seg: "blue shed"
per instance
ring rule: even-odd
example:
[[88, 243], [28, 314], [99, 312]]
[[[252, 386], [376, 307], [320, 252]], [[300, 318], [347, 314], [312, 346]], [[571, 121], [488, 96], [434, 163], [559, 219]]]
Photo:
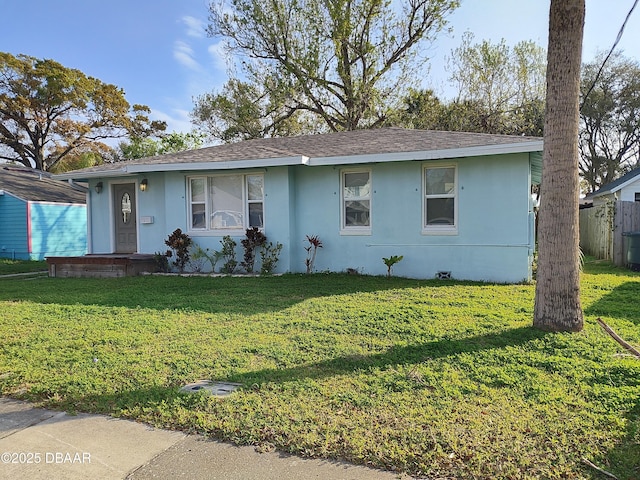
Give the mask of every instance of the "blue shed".
[[315, 262], [316, 271], [354, 271], [376, 275], [387, 274], [382, 258], [397, 255], [405, 258], [394, 267], [394, 274], [414, 278], [444, 277], [501, 282], [517, 282], [531, 280], [534, 251], [534, 207], [531, 194], [532, 185], [540, 183], [543, 139], [532, 137], [387, 128], [305, 136], [258, 139], [100, 166], [62, 174], [57, 179], [89, 182], [89, 252], [95, 254], [149, 254], [166, 251], [165, 240], [178, 227], [204, 249], [221, 250], [221, 239], [228, 234], [239, 243], [248, 227], [259, 227], [270, 241], [283, 244], [277, 268], [278, 272], [305, 272], [305, 237], [317, 235], [324, 242]]
[[86, 193], [68, 184], [52, 180], [48, 173], [10, 165], [0, 168], [0, 257], [23, 260], [43, 260], [46, 256], [67, 255], [84, 255], [87, 251], [87, 228]]

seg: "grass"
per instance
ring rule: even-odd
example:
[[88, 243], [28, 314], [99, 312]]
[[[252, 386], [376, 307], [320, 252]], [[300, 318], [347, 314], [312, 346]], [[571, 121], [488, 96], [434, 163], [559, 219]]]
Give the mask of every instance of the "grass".
[[[586, 319], [585, 331], [577, 334], [548, 334], [531, 328], [534, 287], [339, 275], [287, 275], [280, 277], [232, 278], [141, 277], [117, 279], [0, 279], [0, 388], [3, 394], [70, 411], [97, 412], [141, 420], [156, 425], [308, 456], [335, 458], [434, 478], [604, 478], [581, 462], [584, 457], [625, 480], [640, 477], [640, 361], [620, 354], [623, 350], [594, 323], [598, 315], [630, 343], [640, 345], [640, 275], [588, 260], [582, 280], [582, 296]], [[179, 386], [204, 378], [243, 383], [244, 389], [224, 399], [178, 393]]]
[[48, 269], [46, 261], [36, 261], [14, 260], [0, 258], [0, 275], [6, 275], [22, 273], [27, 273], [47, 271]]

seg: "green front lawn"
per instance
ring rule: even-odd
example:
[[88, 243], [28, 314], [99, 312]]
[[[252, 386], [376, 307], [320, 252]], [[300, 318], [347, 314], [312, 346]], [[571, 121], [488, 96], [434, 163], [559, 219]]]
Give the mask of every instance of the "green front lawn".
[[0, 275], [6, 275], [23, 273], [42, 272], [46, 272], [48, 268], [46, 261], [33, 261], [15, 260], [0, 258]]
[[[280, 277], [227, 278], [143, 277], [116, 279], [0, 279], [0, 387], [3, 394], [36, 402], [46, 407], [130, 417], [157, 425], [309, 456], [334, 457], [435, 478], [603, 478], [581, 462], [584, 457], [625, 480], [640, 477], [640, 360], [619, 354], [623, 351], [594, 321], [599, 315], [629, 343], [640, 345], [640, 275], [593, 262], [586, 264], [582, 292], [587, 324], [580, 334], [547, 334], [531, 328], [534, 291], [533, 285], [501, 285], [340, 275], [287, 275]], [[202, 378], [243, 383], [244, 389], [224, 399], [179, 394], [177, 388]]]

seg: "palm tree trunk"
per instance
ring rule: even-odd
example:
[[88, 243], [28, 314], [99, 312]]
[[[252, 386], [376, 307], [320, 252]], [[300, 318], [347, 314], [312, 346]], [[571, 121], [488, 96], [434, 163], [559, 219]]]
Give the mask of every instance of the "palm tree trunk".
[[543, 167], [539, 219], [539, 252], [534, 314], [534, 326], [548, 331], [580, 331], [583, 327], [583, 316], [580, 300], [580, 264], [578, 208], [579, 193], [578, 148], [579, 104], [581, 55], [585, 9], [585, 0], [550, 0], [546, 110], [544, 131]]

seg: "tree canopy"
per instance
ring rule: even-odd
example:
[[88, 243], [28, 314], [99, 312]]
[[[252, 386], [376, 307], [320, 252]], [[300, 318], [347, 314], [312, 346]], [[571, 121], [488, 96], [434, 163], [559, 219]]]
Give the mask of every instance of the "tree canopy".
[[603, 54], [599, 54], [593, 61], [585, 64], [582, 71], [582, 105], [580, 113], [580, 172], [590, 192], [616, 179], [639, 164], [640, 158], [640, 64], [636, 61], [625, 57], [620, 54], [613, 54], [605, 64]]
[[130, 105], [125, 98], [124, 90], [86, 75], [78, 70], [65, 67], [56, 61], [0, 52], [0, 159], [17, 162], [26, 166], [47, 171], [52, 169], [67, 157], [91, 153], [101, 154], [107, 147], [103, 140], [125, 137], [129, 135], [143, 137], [165, 130], [165, 122], [150, 121], [148, 117], [150, 109], [142, 105]]
[[455, 87], [455, 97], [449, 101], [441, 101], [432, 90], [410, 90], [396, 117], [389, 122], [408, 127], [454, 131], [541, 136], [543, 132], [546, 60], [544, 49], [531, 41], [523, 41], [510, 48], [504, 39], [496, 45], [486, 40], [474, 44], [474, 35], [468, 32], [463, 36], [462, 44], [452, 51], [447, 61], [451, 84]]
[[510, 48], [503, 39], [495, 45], [484, 39], [479, 43], [473, 43], [475, 35], [466, 31], [460, 46], [454, 50], [448, 60], [448, 68], [451, 72], [450, 80], [457, 89], [457, 96], [453, 105], [471, 105], [480, 123], [475, 130], [490, 133], [542, 135], [545, 91], [546, 53], [544, 49], [532, 41], [521, 41]]
[[[233, 75], [222, 91], [197, 97], [193, 120], [202, 128], [227, 141], [286, 133], [294, 130], [302, 132], [351, 130], [382, 125], [392, 110], [398, 106], [404, 94], [424, 76], [425, 57], [419, 55], [421, 46], [435, 37], [446, 25], [446, 16], [458, 6], [459, 0], [408, 0], [404, 1], [366, 0], [271, 0], [264, 2], [249, 0], [230, 0], [210, 5], [208, 35], [225, 39], [229, 51], [241, 59], [240, 71]], [[237, 100], [232, 103], [226, 102], [229, 98]]]
[[179, 152], [182, 151], [196, 149], [202, 146], [203, 142], [203, 135], [194, 132], [186, 133], [173, 132], [169, 134], [164, 134], [157, 139], [149, 137], [142, 138], [138, 137], [131, 138], [129, 141], [121, 142], [118, 146], [115, 161], [121, 161]]
[[232, 78], [224, 86], [221, 92], [211, 92], [200, 95], [196, 100], [192, 116], [194, 123], [209, 136], [227, 143], [239, 140], [257, 138], [268, 136], [291, 136], [299, 134], [316, 132], [321, 129], [320, 123], [310, 115], [304, 115], [302, 111], [288, 113], [287, 108], [273, 92], [267, 92], [259, 86]]

